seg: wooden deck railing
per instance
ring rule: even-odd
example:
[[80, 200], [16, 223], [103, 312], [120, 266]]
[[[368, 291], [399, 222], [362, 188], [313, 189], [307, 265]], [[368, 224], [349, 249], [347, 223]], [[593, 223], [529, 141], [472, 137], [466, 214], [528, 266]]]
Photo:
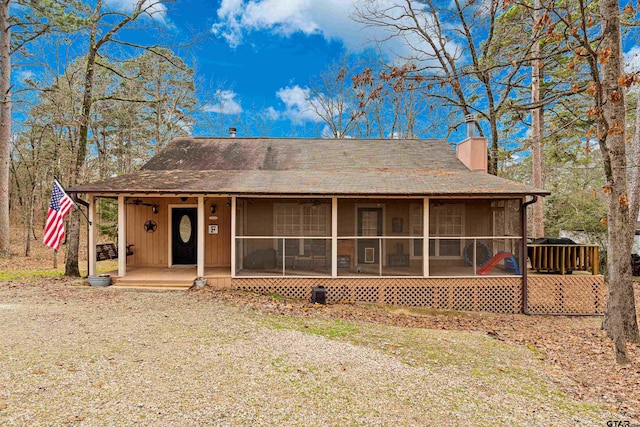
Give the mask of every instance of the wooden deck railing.
[[556, 272], [562, 274], [573, 271], [589, 271], [594, 275], [598, 275], [599, 258], [597, 245], [566, 245], [544, 244], [528, 244], [528, 252], [531, 263], [531, 268], [536, 271]]

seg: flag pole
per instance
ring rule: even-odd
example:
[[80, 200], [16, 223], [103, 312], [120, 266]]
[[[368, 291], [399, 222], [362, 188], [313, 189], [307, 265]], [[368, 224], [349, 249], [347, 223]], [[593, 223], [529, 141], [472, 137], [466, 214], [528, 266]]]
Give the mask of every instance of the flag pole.
[[[87, 222], [87, 262], [87, 277], [89, 276], [90, 264], [91, 260], [89, 259], [89, 255], [90, 251], [89, 248], [89, 244], [88, 233], [90, 233], [90, 227], [92, 223], [82, 209], [78, 206], [76, 198], [70, 198], [75, 207], [77, 207], [80, 212], [85, 218]], [[58, 178], [54, 174], [54, 179], [57, 184], [61, 187], [65, 194], [67, 194], [66, 190], [63, 185], [59, 182]], [[55, 252], [54, 261], [55, 267], [57, 267], [57, 249]]]
[[[79, 207], [74, 198], [71, 198], [72, 201], [75, 207], [77, 207], [81, 213], [85, 218], [89, 225], [93, 225], [92, 224], [88, 217], [80, 207]], [[60, 183], [58, 179], [54, 175], [54, 179], [66, 194], [67, 193], [65, 187], [61, 184]]]

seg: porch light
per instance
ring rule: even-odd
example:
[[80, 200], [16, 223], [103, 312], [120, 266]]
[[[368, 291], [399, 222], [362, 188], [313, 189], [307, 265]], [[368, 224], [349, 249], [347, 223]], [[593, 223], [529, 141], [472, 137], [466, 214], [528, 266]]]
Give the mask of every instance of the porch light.
[[153, 215], [154, 214], [158, 214], [159, 209], [157, 204], [156, 206], [155, 204], [151, 206], [152, 208]]
[[211, 204], [210, 207], [210, 212], [212, 215], [216, 213], [216, 204]]

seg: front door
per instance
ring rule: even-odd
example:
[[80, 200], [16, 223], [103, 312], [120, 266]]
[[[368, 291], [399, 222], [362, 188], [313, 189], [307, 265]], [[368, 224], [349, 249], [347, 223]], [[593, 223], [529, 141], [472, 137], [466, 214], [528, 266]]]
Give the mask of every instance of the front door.
[[[382, 236], [383, 226], [383, 211], [381, 207], [364, 207], [358, 208], [357, 215], [357, 226], [358, 236]], [[357, 243], [358, 251], [358, 264], [375, 264], [379, 263], [380, 249], [379, 239], [358, 239]]]
[[197, 249], [197, 208], [172, 208], [172, 265], [194, 265], [197, 261], [196, 257]]

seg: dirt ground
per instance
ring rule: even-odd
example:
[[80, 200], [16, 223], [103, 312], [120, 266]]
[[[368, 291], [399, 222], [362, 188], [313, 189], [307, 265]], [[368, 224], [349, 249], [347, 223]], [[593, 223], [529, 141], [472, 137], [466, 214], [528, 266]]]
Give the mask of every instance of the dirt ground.
[[[284, 300], [252, 294], [208, 290], [194, 293], [197, 298], [208, 298], [221, 299], [237, 305], [248, 306], [258, 310], [281, 315], [307, 317], [323, 317], [415, 328], [483, 332], [497, 340], [525, 346], [536, 353], [535, 357], [544, 361], [544, 369], [548, 372], [570, 379], [567, 383], [559, 384], [563, 390], [576, 398], [598, 402], [618, 414], [640, 420], [640, 346], [629, 343], [629, 351], [632, 361], [628, 366], [617, 366], [612, 343], [601, 329], [602, 317], [530, 316], [464, 312], [445, 312], [416, 308], [385, 306], [370, 304], [340, 304], [321, 306], [293, 300]], [[640, 301], [640, 283], [636, 283], [636, 301]]]
[[[624, 419], [640, 420], [640, 348], [636, 345], [628, 345], [632, 363], [625, 366], [616, 365], [612, 344], [600, 328], [602, 319], [597, 317], [532, 316], [479, 313], [441, 312], [416, 308], [395, 307], [366, 304], [339, 304], [323, 306], [315, 306], [305, 302], [245, 293], [205, 290], [190, 291], [187, 295], [195, 300], [208, 300], [223, 301], [231, 306], [247, 308], [261, 313], [305, 319], [336, 319], [374, 324], [434, 330], [480, 332], [497, 341], [527, 347], [542, 364], [542, 369], [558, 380], [558, 387], [573, 398], [598, 403]], [[26, 285], [40, 287], [47, 293], [70, 293], [77, 292], [71, 281], [56, 277], [44, 279], [28, 279], [20, 275], [26, 271], [35, 271], [48, 275], [57, 275], [62, 271], [64, 256], [60, 255], [59, 270], [52, 269], [53, 251], [34, 241], [32, 257], [28, 258], [18, 255], [17, 243], [21, 240], [16, 236], [16, 254], [9, 259], [0, 259], [0, 275], [13, 272], [15, 276], [0, 277], [0, 285], [12, 287]], [[636, 300], [640, 314], [640, 283], [636, 283]]]
[[[563, 362], [562, 341], [567, 347], [585, 331], [598, 331], [594, 319], [568, 320], [495, 315], [432, 312], [404, 308], [345, 304], [319, 306], [267, 296], [202, 289], [172, 292], [153, 292], [88, 287], [64, 278], [20, 278], [0, 281], [0, 360], [0, 425], [59, 425], [74, 426], [119, 425], [465, 425], [603, 426], [609, 420], [637, 422], [630, 414], [635, 404], [630, 394], [617, 393], [624, 386], [617, 377], [600, 384], [600, 375], [625, 376], [629, 372], [608, 367], [606, 340], [592, 339], [593, 345], [601, 345], [601, 363], [590, 367], [600, 372], [586, 382], [580, 356]], [[554, 335], [554, 341], [539, 340], [540, 335]]]

